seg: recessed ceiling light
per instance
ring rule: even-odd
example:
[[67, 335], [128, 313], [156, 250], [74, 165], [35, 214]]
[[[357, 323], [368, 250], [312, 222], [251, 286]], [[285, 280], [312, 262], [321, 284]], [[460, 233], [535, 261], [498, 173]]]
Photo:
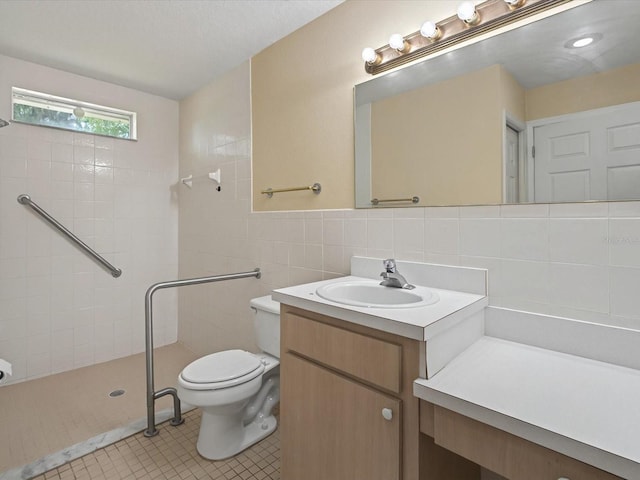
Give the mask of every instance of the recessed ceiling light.
[[565, 43], [565, 48], [582, 48], [593, 44], [603, 38], [602, 34], [598, 33], [590, 33], [571, 39]]
[[575, 48], [579, 48], [584, 47], [590, 44], [594, 41], [593, 37], [586, 37], [574, 41], [571, 45]]

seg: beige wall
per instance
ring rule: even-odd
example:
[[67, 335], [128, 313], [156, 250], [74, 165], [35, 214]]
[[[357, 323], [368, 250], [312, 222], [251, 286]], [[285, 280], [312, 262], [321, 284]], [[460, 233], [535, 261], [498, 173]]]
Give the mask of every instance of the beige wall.
[[529, 90], [526, 92], [527, 112], [527, 120], [533, 120], [631, 102], [640, 101], [640, 88], [638, 88], [638, 80], [640, 76], [640, 63], [626, 66], [595, 74], [576, 78]]
[[[418, 30], [421, 22], [427, 18], [445, 19], [456, 11], [458, 1], [359, 1], [349, 0], [257, 55], [252, 59], [253, 185], [255, 210], [346, 208], [354, 206], [353, 86], [369, 78], [360, 59], [361, 50], [367, 46], [378, 47], [387, 43], [389, 34], [395, 31], [406, 33]], [[315, 182], [322, 183], [323, 191], [318, 197], [308, 192], [275, 195], [271, 200], [259, 193], [261, 189], [309, 185]]]
[[250, 212], [248, 140], [251, 128], [249, 112], [249, 67], [245, 64], [180, 103], [180, 175], [222, 167], [222, 191], [218, 193], [208, 179], [196, 179], [191, 190], [181, 185], [177, 191], [180, 207], [180, 277], [224, 273], [260, 267], [263, 273], [261, 280], [249, 279], [179, 289], [179, 339], [201, 355], [226, 348], [256, 349], [248, 301], [251, 297], [266, 294], [274, 288], [348, 275], [350, 257], [356, 255], [488, 268], [490, 281], [489, 304], [640, 329], [640, 302], [635, 287], [640, 281], [640, 264], [633, 238], [640, 238], [640, 202], [403, 208], [327, 210], [291, 212]]
[[502, 68], [500, 70], [501, 96], [502, 107], [511, 118], [523, 123], [526, 119], [526, 101], [525, 90], [511, 74], [506, 69]]
[[500, 203], [502, 195], [502, 88], [501, 67], [496, 65], [475, 72], [379, 101], [372, 104], [371, 123], [372, 166], [372, 195], [378, 198], [400, 198], [420, 196], [420, 205], [451, 205]]
[[[385, 2], [348, 0], [315, 21], [276, 43], [252, 59], [252, 104], [253, 208], [258, 211], [341, 208], [352, 208], [354, 184], [353, 86], [372, 77], [365, 73], [359, 56], [364, 45], [376, 47], [387, 44], [389, 32], [409, 33], [416, 30], [423, 18], [445, 18], [455, 12], [458, 1], [417, 1]], [[606, 73], [592, 77], [607, 81], [606, 94], [593, 95], [593, 78], [585, 78], [527, 92], [526, 120], [584, 109], [580, 104], [591, 108], [638, 99], [635, 79], [639, 72], [637, 67], [616, 74]], [[442, 203], [463, 204], [475, 203], [473, 196], [463, 196], [472, 189], [458, 185], [452, 189], [442, 189], [445, 180], [429, 186], [432, 194], [447, 194]], [[477, 174], [477, 178], [492, 189], [497, 170], [475, 169], [480, 164], [475, 156], [449, 150], [449, 154], [469, 161], [459, 169]], [[270, 199], [259, 192], [266, 188], [293, 187], [310, 185], [316, 181], [322, 184], [323, 192], [317, 196], [307, 192], [283, 193]], [[510, 112], [525, 120], [521, 100], [516, 100], [520, 105]], [[439, 175], [448, 176], [448, 170], [440, 165], [433, 170]], [[491, 196], [477, 202], [482, 203], [502, 200]], [[502, 75], [503, 84], [515, 84], [507, 75]], [[507, 104], [514, 105], [514, 99], [502, 98]], [[405, 188], [397, 195], [406, 196]], [[411, 184], [413, 177], [402, 182]], [[412, 184], [406, 190], [416, 190]]]
[[[223, 273], [260, 266], [264, 277], [179, 289], [180, 311], [179, 338], [198, 352], [207, 353], [226, 347], [255, 348], [248, 301], [253, 296], [265, 294], [274, 288], [299, 284], [348, 274], [350, 256], [356, 255], [488, 268], [491, 305], [546, 313], [640, 329], [640, 300], [634, 287], [640, 282], [640, 265], [635, 244], [628, 239], [640, 238], [640, 202], [585, 203], [579, 204], [324, 210], [288, 212], [251, 212], [249, 139], [252, 125], [249, 113], [249, 66], [244, 65], [180, 103], [180, 174], [204, 173], [221, 165], [223, 173], [222, 191], [217, 193], [207, 179], [195, 181], [192, 191], [181, 186], [176, 190], [180, 205], [180, 276]], [[297, 103], [315, 105], [318, 110], [333, 81], [326, 79], [326, 90], [321, 82], [296, 96]], [[330, 104], [337, 124], [352, 122], [351, 86], [348, 93], [339, 104]], [[349, 55], [338, 53], [335, 62], [326, 61], [327, 72], [341, 72], [347, 57], [349, 66], [358, 57], [361, 43]], [[333, 138], [307, 138], [311, 145], [299, 144], [300, 149], [325, 152]], [[353, 159], [352, 138], [340, 140], [349, 171]], [[286, 112], [273, 111], [270, 123], [283, 123], [295, 129]], [[382, 45], [385, 38], [371, 38], [372, 32], [356, 26], [365, 39], [364, 44]], [[371, 22], [384, 26], [382, 36], [393, 28], [391, 16], [385, 22], [371, 13]], [[423, 17], [413, 6], [430, 2], [409, 2], [403, 6], [417, 18]], [[364, 78], [359, 61], [353, 75], [353, 83]], [[327, 33], [334, 31], [334, 23], [324, 23]], [[439, 14], [444, 17], [456, 7], [451, 1], [448, 10]], [[276, 151], [289, 156], [288, 144]], [[307, 26], [294, 35], [304, 39]], [[412, 22], [397, 31], [412, 31]], [[342, 19], [335, 22], [337, 30], [345, 26]], [[259, 134], [254, 122], [253, 135]], [[250, 77], [256, 81], [255, 69]]]
[[[362, 251], [355, 246], [344, 247], [341, 230], [344, 212], [326, 213], [326, 220], [320, 212], [301, 212], [289, 213], [251, 212], [250, 107], [250, 65], [246, 62], [180, 102], [180, 177], [194, 176], [192, 189], [178, 183], [174, 193], [179, 202], [179, 278], [186, 278], [249, 271], [257, 267], [262, 271], [262, 279], [249, 278], [177, 289], [179, 316], [178, 339], [200, 355], [231, 348], [256, 349], [250, 299], [267, 294], [276, 288], [348, 274], [350, 257]], [[221, 168], [221, 191], [207, 177], [207, 173]]]

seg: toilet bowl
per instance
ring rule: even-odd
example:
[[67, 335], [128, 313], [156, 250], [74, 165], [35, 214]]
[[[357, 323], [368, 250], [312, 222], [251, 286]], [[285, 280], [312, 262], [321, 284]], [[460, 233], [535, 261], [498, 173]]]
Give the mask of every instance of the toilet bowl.
[[250, 305], [255, 314], [254, 323], [260, 353], [252, 353], [237, 349], [218, 352], [199, 358], [185, 367], [178, 377], [177, 393], [182, 402], [202, 409], [202, 417], [197, 444], [198, 453], [207, 459], [218, 460], [233, 456], [264, 438], [275, 430], [277, 422], [271, 410], [279, 402], [279, 352], [280, 344], [279, 303], [272, 300], [269, 295], [251, 300]]

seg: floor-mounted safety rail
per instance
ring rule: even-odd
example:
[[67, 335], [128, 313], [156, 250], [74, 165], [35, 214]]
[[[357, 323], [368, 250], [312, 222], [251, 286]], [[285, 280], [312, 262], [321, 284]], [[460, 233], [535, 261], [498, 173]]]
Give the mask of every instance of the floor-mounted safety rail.
[[251, 277], [261, 278], [261, 273], [259, 268], [249, 272], [237, 273], [195, 278], [156, 283], [149, 287], [145, 295], [145, 335], [146, 357], [147, 397], [147, 428], [143, 434], [147, 437], [155, 436], [158, 432], [155, 423], [155, 400], [169, 394], [173, 397], [174, 409], [174, 417], [170, 423], [174, 426], [180, 425], [184, 421], [181, 415], [181, 405], [175, 388], [170, 387], [155, 391], [154, 382], [153, 349], [152, 297], [155, 291], [162, 289], [223, 281]]
[[110, 272], [113, 277], [117, 278], [122, 274], [122, 270], [115, 267], [85, 243], [39, 206], [26, 194], [22, 194], [17, 197], [18, 203], [28, 206], [35, 212], [56, 229], [67, 237], [87, 255]]
[[275, 189], [269, 188], [261, 191], [261, 194], [265, 194], [268, 198], [272, 197], [274, 193], [280, 193], [298, 191], [311, 191], [316, 194], [320, 194], [322, 189], [321, 184], [319, 183], [314, 183], [313, 185], [301, 187], [296, 187]]

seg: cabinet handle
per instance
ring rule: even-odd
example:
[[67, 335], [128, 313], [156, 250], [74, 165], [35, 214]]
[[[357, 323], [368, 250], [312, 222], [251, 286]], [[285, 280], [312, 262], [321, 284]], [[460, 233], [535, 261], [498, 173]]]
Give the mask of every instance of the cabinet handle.
[[393, 417], [393, 413], [392, 409], [388, 408], [383, 408], [382, 410], [382, 414], [383, 418], [389, 421], [392, 420]]

